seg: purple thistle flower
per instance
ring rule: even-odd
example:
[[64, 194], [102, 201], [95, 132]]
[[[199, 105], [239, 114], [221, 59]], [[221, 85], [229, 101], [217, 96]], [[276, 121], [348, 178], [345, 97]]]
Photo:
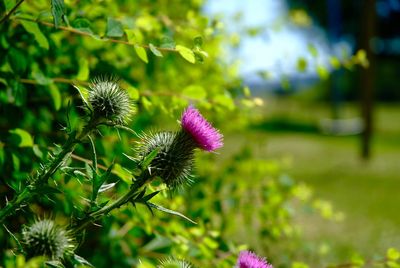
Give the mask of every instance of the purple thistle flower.
[[192, 106], [189, 106], [183, 113], [181, 120], [181, 124], [183, 129], [191, 135], [194, 140], [197, 144], [199, 148], [210, 152], [215, 150], [223, 146], [223, 135], [216, 129], [201, 115], [199, 111]]
[[254, 253], [249, 251], [244, 251], [240, 252], [237, 264], [237, 268], [273, 268], [272, 264], [268, 264], [264, 257], [262, 258], [258, 256]]

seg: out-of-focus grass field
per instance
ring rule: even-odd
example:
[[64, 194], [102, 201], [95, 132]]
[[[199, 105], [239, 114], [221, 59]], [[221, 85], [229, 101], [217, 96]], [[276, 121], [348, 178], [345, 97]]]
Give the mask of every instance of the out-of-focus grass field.
[[[250, 144], [256, 154], [260, 157], [289, 159], [291, 164], [288, 173], [295, 180], [305, 182], [313, 188], [315, 196], [331, 201], [335, 210], [342, 211], [346, 216], [340, 223], [324, 220], [317, 216], [304, 215], [297, 219], [304, 229], [305, 243], [313, 241], [326, 245], [320, 249], [322, 256], [326, 251], [325, 261], [342, 262], [349, 258], [354, 250], [369, 258], [384, 254], [387, 248], [392, 246], [400, 247], [400, 104], [377, 104], [374, 117], [375, 129], [372, 146], [372, 158], [368, 161], [363, 161], [360, 157], [360, 136], [337, 136], [325, 135], [318, 131], [318, 122], [324, 118], [331, 118], [331, 111], [328, 103], [318, 104], [283, 98], [267, 98], [265, 105], [256, 116], [257, 122], [250, 132], [245, 134], [241, 133], [227, 138], [227, 144]], [[359, 108], [357, 103], [341, 105], [340, 118], [353, 118], [359, 116]], [[319, 262], [310, 258], [309, 262]]]

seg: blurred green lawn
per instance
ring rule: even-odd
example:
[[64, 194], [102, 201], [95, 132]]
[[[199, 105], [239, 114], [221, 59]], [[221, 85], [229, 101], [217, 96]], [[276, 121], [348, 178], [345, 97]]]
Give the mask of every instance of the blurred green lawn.
[[[227, 136], [226, 145], [251, 144], [258, 157], [291, 159], [291, 167], [288, 173], [294, 180], [307, 182], [314, 190], [315, 196], [331, 201], [335, 209], [345, 213], [345, 219], [338, 223], [323, 220], [318, 216], [302, 215], [297, 220], [305, 230], [305, 243], [314, 242], [328, 246], [321, 250], [321, 255], [325, 252], [327, 256], [315, 256], [306, 261], [317, 263], [316, 258], [324, 257], [324, 261], [338, 263], [346, 261], [355, 250], [369, 259], [385, 253], [388, 247], [400, 247], [400, 104], [377, 104], [375, 112], [375, 133], [372, 146], [372, 158], [368, 161], [363, 161], [360, 157], [360, 140], [358, 136], [335, 136], [323, 135], [318, 130], [318, 121], [324, 118], [330, 118], [331, 113], [329, 104], [319, 104], [284, 98], [268, 98], [264, 107], [256, 117], [257, 122], [250, 132]], [[341, 118], [356, 118], [359, 113], [357, 104], [342, 104], [340, 111]]]

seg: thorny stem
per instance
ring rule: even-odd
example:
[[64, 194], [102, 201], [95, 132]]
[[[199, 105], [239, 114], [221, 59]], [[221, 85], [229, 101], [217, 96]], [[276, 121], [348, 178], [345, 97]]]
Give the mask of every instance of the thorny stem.
[[[62, 30], [69, 32], [80, 35], [85, 36], [93, 37], [94, 36], [90, 33], [82, 31], [79, 30], [71, 27], [59, 26], [56, 28]], [[105, 37], [107, 38], [101, 38], [102, 41], [110, 41], [108, 42], [123, 44], [133, 46], [137, 45], [144, 48], [149, 49], [149, 45], [143, 45], [131, 43], [127, 41], [122, 40], [112, 39]], [[27, 18], [19, 17], [15, 19], [22, 20], [31, 21], [49, 27], [54, 27], [56, 26], [52, 23], [38, 20]], [[164, 51], [172, 52], [176, 52], [178, 51], [174, 48], [157, 47], [157, 50]]]
[[146, 171], [134, 182], [129, 191], [119, 198], [110, 204], [105, 206], [102, 208], [89, 214], [82, 219], [78, 220], [74, 223], [70, 225], [70, 229], [77, 232], [84, 230], [88, 225], [104, 216], [108, 214], [113, 210], [119, 208], [123, 205], [131, 201], [142, 189], [151, 179], [151, 175]]
[[61, 151], [52, 159], [47, 168], [46, 168], [26, 187], [9, 202], [8, 202], [4, 208], [0, 210], [0, 223], [2, 223], [5, 219], [23, 206], [37, 194], [36, 191], [40, 186], [47, 184], [51, 176], [55, 173], [62, 163], [67, 156], [71, 154], [74, 150], [77, 144], [81, 143], [99, 123], [99, 120], [92, 116], [88, 123], [78, 135], [71, 135], [66, 142], [62, 147]]

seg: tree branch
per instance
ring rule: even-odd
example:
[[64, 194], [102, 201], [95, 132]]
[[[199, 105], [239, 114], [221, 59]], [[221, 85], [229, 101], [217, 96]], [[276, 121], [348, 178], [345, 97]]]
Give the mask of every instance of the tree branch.
[[1, 24], [7, 20], [10, 16], [11, 14], [15, 12], [18, 7], [24, 2], [24, 0], [20, 0], [4, 17], [0, 20], [0, 24]]

